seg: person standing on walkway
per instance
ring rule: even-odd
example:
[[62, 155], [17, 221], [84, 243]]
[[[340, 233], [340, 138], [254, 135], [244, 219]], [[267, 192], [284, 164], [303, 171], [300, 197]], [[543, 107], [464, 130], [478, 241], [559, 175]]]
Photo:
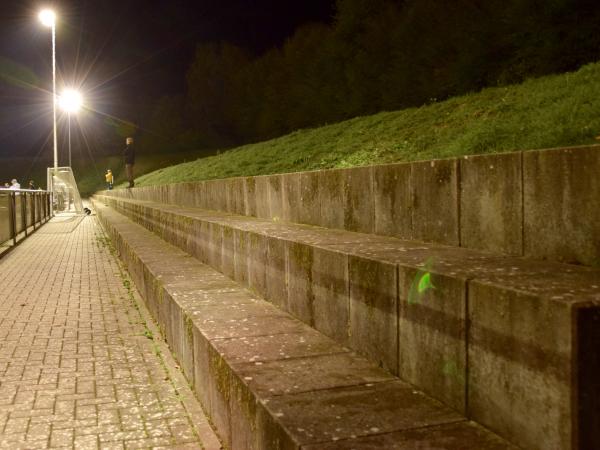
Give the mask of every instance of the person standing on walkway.
[[126, 175], [129, 183], [129, 188], [134, 187], [134, 183], [133, 168], [135, 160], [135, 152], [133, 144], [133, 138], [129, 137], [126, 140], [126, 147], [124, 151], [124, 158], [126, 171]]
[[114, 181], [114, 177], [111, 170], [109, 169], [108, 169], [105, 175], [106, 182], [107, 184], [107, 188], [108, 190], [112, 190]]
[[11, 185], [9, 189], [14, 190], [19, 190], [22, 188], [16, 179], [12, 179], [11, 181]]

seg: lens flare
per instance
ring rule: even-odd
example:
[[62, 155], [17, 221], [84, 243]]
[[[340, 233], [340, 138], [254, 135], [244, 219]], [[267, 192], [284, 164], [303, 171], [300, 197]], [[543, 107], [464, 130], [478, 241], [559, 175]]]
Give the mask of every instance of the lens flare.
[[39, 14], [39, 19], [44, 26], [51, 27], [55, 24], [56, 19], [56, 15], [53, 10], [47, 9], [43, 9]]
[[76, 113], [81, 107], [83, 103], [83, 99], [81, 94], [77, 91], [72, 89], [68, 89], [63, 92], [59, 98], [59, 105], [62, 110], [69, 113]]

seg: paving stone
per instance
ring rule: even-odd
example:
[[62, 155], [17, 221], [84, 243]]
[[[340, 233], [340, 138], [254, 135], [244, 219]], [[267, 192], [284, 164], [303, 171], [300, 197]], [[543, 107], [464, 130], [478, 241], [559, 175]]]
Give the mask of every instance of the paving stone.
[[[117, 262], [106, 245], [106, 237], [95, 217], [87, 215], [75, 227], [57, 217], [29, 237], [10, 253], [0, 258], [0, 397], [7, 401], [1, 408], [5, 415], [5, 424], [0, 413], [0, 448], [84, 448], [123, 448], [159, 442], [154, 440], [164, 437], [169, 445], [201, 445], [188, 421], [176, 428], [162, 427], [158, 436], [158, 422], [146, 422], [141, 412], [161, 414], [165, 419], [187, 417], [186, 409], [179, 400], [164, 368], [153, 350], [152, 341], [144, 337], [144, 320], [132, 302]], [[168, 282], [178, 283], [175, 273]], [[2, 371], [2, 361], [10, 361]], [[164, 401], [164, 391], [172, 401]]]

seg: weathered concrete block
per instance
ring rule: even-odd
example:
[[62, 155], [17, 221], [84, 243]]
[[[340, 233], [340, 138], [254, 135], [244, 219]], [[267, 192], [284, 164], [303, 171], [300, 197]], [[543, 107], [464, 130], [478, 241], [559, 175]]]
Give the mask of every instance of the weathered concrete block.
[[260, 398], [319, 390], [328, 389], [394, 380], [395, 378], [384, 370], [378, 368], [368, 361], [349, 352], [343, 352], [334, 354], [312, 355], [291, 359], [281, 359], [274, 361], [267, 361], [258, 365], [253, 362], [237, 364], [233, 367], [237, 375], [246, 381], [249, 388]]
[[218, 180], [206, 180], [206, 192], [207, 196], [206, 207], [209, 210], [217, 210], [218, 206], [220, 192], [218, 184]]
[[320, 225], [329, 228], [344, 229], [344, 220], [345, 202], [344, 187], [345, 179], [343, 170], [328, 170], [318, 172], [319, 197], [321, 220]]
[[572, 319], [568, 304], [562, 302], [544, 301], [538, 297], [472, 281], [469, 285], [468, 303], [470, 324], [468, 350], [468, 412], [470, 417], [504, 436], [510, 436], [512, 441], [524, 447], [537, 449], [556, 448], [567, 449], [572, 447], [574, 432], [572, 419], [576, 413], [573, 409], [570, 385], [573, 374], [571, 350], [573, 343]]
[[391, 372], [397, 375], [398, 367], [398, 317], [397, 312], [398, 290], [397, 269], [396, 265], [354, 256], [349, 256], [350, 302], [349, 340], [351, 348], [367, 356], [377, 363]]
[[600, 146], [593, 147], [523, 152], [524, 188], [524, 248], [525, 256], [551, 259], [564, 262], [600, 266], [600, 176]]
[[192, 232], [194, 220], [190, 217], [185, 215], [174, 215], [174, 226], [176, 234], [176, 238], [173, 244], [182, 249], [186, 251], [186, 245], [188, 238], [189, 234]]
[[223, 227], [219, 224], [212, 222], [208, 222], [208, 244], [206, 253], [207, 259], [206, 263], [218, 271], [222, 271], [222, 245], [223, 239], [222, 235], [223, 231]]
[[162, 185], [158, 187], [158, 199], [157, 201], [161, 203], [168, 203], [168, 186], [166, 185]]
[[360, 437], [341, 442], [337, 441], [321, 444], [310, 445], [302, 448], [308, 450], [337, 450], [354, 448], [368, 450], [388, 449], [401, 450], [463, 450], [467, 449], [490, 450], [517, 450], [517, 447], [512, 446], [502, 439], [472, 422], [463, 421], [440, 425], [424, 427], [364, 437]]
[[269, 214], [270, 214], [268, 218], [275, 221], [282, 220], [283, 214], [283, 196], [282, 179], [282, 175], [271, 175], [267, 177], [268, 200], [269, 210]]
[[168, 184], [167, 187], [167, 202], [165, 203], [171, 204], [175, 204], [177, 200], [177, 185], [175, 184]]
[[314, 328], [345, 346], [349, 346], [349, 319], [350, 299], [348, 273], [348, 256], [342, 253], [315, 248], [312, 249], [312, 284], [311, 291], [313, 298], [312, 304]]
[[249, 233], [243, 230], [234, 229], [233, 234], [234, 268], [233, 279], [244, 286], [249, 286]]
[[523, 205], [521, 152], [494, 155], [468, 156], [460, 160], [461, 181], [460, 208], [460, 238], [461, 246], [471, 248], [514, 255], [522, 255], [523, 251]]
[[373, 196], [375, 211], [375, 233], [406, 239], [412, 239], [412, 207], [410, 187], [411, 164], [393, 164], [373, 167]]
[[209, 351], [210, 344], [197, 327], [193, 326], [192, 331], [194, 355], [194, 393], [206, 411], [212, 411], [210, 400], [210, 374]]
[[232, 434], [231, 449], [260, 450], [257, 443], [256, 432], [255, 428], [257, 411], [257, 398], [247, 386], [245, 381], [240, 378], [236, 373], [231, 378], [230, 392], [229, 399], [230, 421], [232, 430], [236, 430]]
[[281, 175], [282, 207], [282, 214], [280, 217], [281, 220], [295, 223], [299, 222], [300, 212], [300, 174], [295, 173]]
[[420, 269], [399, 266], [399, 295], [400, 299], [399, 312], [399, 377], [411, 383], [460, 412], [465, 413], [466, 400], [465, 396], [466, 382], [466, 281], [456, 277], [443, 276], [435, 272], [433, 267], [424, 267]]
[[207, 201], [206, 197], [207, 195], [206, 181], [202, 181], [200, 182], [193, 183], [194, 187], [194, 206], [200, 208], [206, 209]]
[[297, 217], [297, 221], [300, 223], [315, 225], [321, 225], [322, 221], [319, 194], [319, 172], [303, 172], [299, 174], [299, 200]]
[[247, 337], [264, 335], [266, 329], [271, 334], [286, 333], [301, 333], [305, 325], [288, 315], [282, 312], [268, 302], [269, 310], [265, 307], [261, 310], [246, 308], [237, 312], [230, 307], [208, 308], [201, 312], [195, 312], [194, 321], [206, 337], [210, 340], [218, 339]]
[[372, 167], [362, 167], [360, 168], [348, 169], [344, 171], [344, 195], [345, 199], [344, 210], [344, 229], [357, 232], [370, 233], [374, 232], [374, 210], [375, 212], [373, 193], [373, 172]]
[[256, 186], [256, 177], [247, 177], [243, 179], [244, 187], [243, 185], [245, 200], [245, 211], [242, 213], [249, 216], [257, 217], [257, 209]]
[[227, 226], [222, 226], [221, 270], [220, 271], [226, 276], [232, 279], [235, 279], [235, 251], [234, 228]]
[[457, 246], [459, 245], [458, 187], [457, 169], [458, 165], [457, 159], [440, 160], [416, 163], [411, 163], [411, 192], [413, 204], [412, 226], [414, 239]]
[[195, 202], [195, 183], [191, 183], [179, 183], [171, 185], [172, 187], [172, 202], [170, 203], [180, 206], [193, 207]]
[[314, 325], [314, 316], [313, 305], [314, 299], [312, 278], [313, 270], [313, 248], [309, 246], [289, 241], [288, 240], [286, 255], [287, 256], [286, 267], [288, 286], [287, 285], [286, 311], [290, 313], [302, 321], [312, 326]]
[[186, 251], [200, 261], [204, 262], [206, 261], [205, 244], [207, 240], [207, 226], [205, 222], [198, 220], [193, 220], [190, 231], [187, 237], [187, 240], [185, 245]]
[[158, 299], [159, 291], [157, 281], [153, 273], [149, 272], [147, 265], [145, 265], [143, 275], [144, 280], [142, 284], [143, 288], [142, 291], [136, 283], [136, 286], [140, 292], [140, 294], [144, 300], [148, 309], [155, 321], [158, 317]]
[[267, 237], [255, 233], [249, 233], [248, 237], [249, 245], [249, 264], [249, 288], [257, 294], [264, 298], [266, 294], [267, 252]]
[[271, 219], [270, 205], [269, 198], [269, 176], [260, 176], [254, 178], [255, 195], [256, 211], [255, 216], [259, 218], [267, 219]]
[[231, 179], [221, 179], [215, 180], [219, 191], [217, 198], [216, 211], [229, 212], [228, 208], [228, 195]]
[[233, 376], [228, 365], [218, 353], [208, 344], [208, 389], [210, 409], [209, 412], [212, 422], [219, 431], [220, 436], [227, 447], [231, 448], [232, 438], [232, 429], [230, 419], [231, 415], [230, 404], [230, 397], [232, 380]]
[[180, 305], [178, 304], [177, 297], [166, 294], [165, 297], [168, 310], [168, 321], [165, 325], [166, 335], [166, 340], [176, 361], [183, 367], [184, 339], [185, 330], [183, 313]]
[[[339, 353], [343, 351], [339, 345], [311, 328], [305, 327], [300, 334], [271, 334], [249, 337], [214, 340], [213, 345], [219, 353], [227, 355], [227, 359], [230, 364], [235, 365], [242, 363], [259, 363], [270, 361]], [[255, 300], [258, 304], [261, 300]], [[236, 297], [236, 302], [240, 301]]]
[[266, 237], [267, 250], [266, 281], [266, 287], [265, 298], [275, 305], [285, 309], [287, 301], [286, 254], [286, 241], [276, 238]]
[[[268, 403], [260, 404], [257, 413], [257, 427], [259, 448], [299, 449], [307, 445], [334, 441], [339, 445], [357, 436], [379, 435], [387, 432], [429, 427], [458, 421], [462, 418], [451, 410], [415, 391], [413, 387], [399, 381], [386, 381], [378, 383], [332, 389], [320, 390], [292, 395], [283, 395], [270, 398]], [[400, 404], [405, 414], [394, 414]], [[366, 409], [371, 412], [368, 416], [363, 415]]]
[[192, 318], [186, 313], [184, 308], [182, 312], [182, 322], [178, 325], [182, 328], [180, 333], [181, 339], [181, 368], [191, 387], [194, 388], [196, 383], [194, 378], [195, 372], [194, 367], [195, 363], [194, 358], [195, 351], [194, 350], [194, 325], [192, 322]]
[[226, 180], [226, 211], [235, 214], [244, 215], [246, 210], [245, 201], [245, 193], [244, 178], [232, 178]]

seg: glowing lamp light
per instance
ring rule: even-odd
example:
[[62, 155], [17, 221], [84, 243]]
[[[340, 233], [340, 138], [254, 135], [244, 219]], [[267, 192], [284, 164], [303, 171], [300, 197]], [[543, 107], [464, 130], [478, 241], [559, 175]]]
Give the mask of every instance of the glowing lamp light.
[[63, 92], [59, 99], [59, 105], [64, 112], [71, 113], [76, 113], [81, 107], [83, 103], [82, 95], [78, 92], [72, 89], [68, 89]]
[[56, 19], [56, 15], [53, 10], [45, 9], [39, 13], [39, 19], [44, 26], [51, 27], [55, 24]]

